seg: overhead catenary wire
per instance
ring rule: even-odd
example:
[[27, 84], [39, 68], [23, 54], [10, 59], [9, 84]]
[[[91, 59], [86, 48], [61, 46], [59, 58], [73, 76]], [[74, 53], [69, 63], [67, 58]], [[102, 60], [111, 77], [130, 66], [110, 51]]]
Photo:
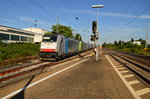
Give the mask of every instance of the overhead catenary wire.
[[[78, 20], [80, 20], [82, 25], [82, 26], [86, 26], [87, 24], [88, 21], [88, 23], [89, 25], [89, 21], [86, 20], [89, 20], [89, 18], [82, 20], [80, 16], [78, 15], [77, 17], [76, 13], [75, 15], [73, 11], [71, 11], [73, 14], [77, 19]], [[68, 4], [69, 4], [71, 8], [72, 6], [70, 5], [72, 5], [70, 1], [71, 0], [68, 0]], [[83, 9], [83, 8], [82, 7], [82, 9]], [[86, 15], [86, 17], [87, 17], [87, 16]], [[85, 21], [85, 22], [84, 23], [84, 21]]]
[[[57, 15], [54, 13], [49, 11], [40, 4], [35, 0], [33, 0], [36, 4], [36, 5], [46, 12], [50, 15], [51, 12], [53, 16], [57, 17], [59, 15]], [[61, 19], [67, 23], [69, 23], [67, 24], [71, 26], [71, 24], [73, 23], [59, 16], [60, 20]]]
[[150, 7], [144, 10], [135, 17], [122, 27], [121, 32], [123, 32], [126, 27], [130, 24], [132, 23], [142, 15], [146, 12], [150, 10]]
[[[12, 0], [8, 0], [9, 2], [18, 7], [23, 9], [29, 13], [30, 15], [42, 18], [43, 20], [43, 18], [36, 14], [34, 14], [36, 13], [31, 10], [24, 6], [22, 5], [24, 4], [17, 3], [17, 2]], [[35, 0], [32, 1], [34, 1], [34, 5], [35, 5], [44, 11], [50, 16], [53, 17], [54, 21], [55, 20], [54, 16], [58, 16], [59, 15], [57, 15], [54, 13], [49, 11], [40, 4]], [[70, 21], [66, 19], [59, 16], [60, 19], [61, 19], [67, 23], [68, 23], [69, 26], [71, 26], [73, 25], [74, 26], [78, 27], [77, 26], [75, 23], [73, 23]], [[49, 21], [50, 23], [50, 19], [46, 19]], [[78, 18], [75, 19], [78, 20]], [[51, 15], [51, 13], [52, 13], [52, 14]], [[71, 24], [72, 24], [72, 25], [71, 25]]]
[[16, 6], [21, 8], [25, 10], [31, 14], [32, 16], [33, 14], [33, 12], [19, 4], [11, 0], [8, 0], [8, 1]]
[[[29, 13], [30, 15], [38, 17], [42, 19], [44, 19], [46, 18], [43, 18], [36, 14], [32, 11], [28, 9], [20, 4], [16, 3], [15, 1], [9, 0], [7, 1], [18, 7], [23, 9]], [[48, 20], [50, 23], [50, 20], [48, 19], [45, 20]]]
[[[70, 7], [70, 4], [67, 4], [68, 3], [70, 2], [68, 0], [66, 4], [66, 1], [64, 0], [58, 0], [61, 1], [64, 5], [65, 6], [66, 6], [69, 11]], [[75, 17], [78, 17], [73, 13], [71, 14]]]
[[142, 15], [149, 10], [150, 10], [150, 7], [148, 8], [143, 11], [130, 21], [128, 23], [123, 26], [124, 29], [127, 25], [129, 25], [130, 24]]
[[129, 4], [125, 10], [124, 9], [124, 13], [127, 12], [128, 12], [129, 8], [131, 8], [133, 5], [135, 0], [131, 0]]
[[[52, 17], [52, 16], [56, 15], [54, 13], [49, 11], [42, 6], [35, 0], [33, 0], [33, 4], [36, 4], [34, 5], [38, 7], [47, 13], [48, 15]], [[56, 18], [54, 17], [53, 17], [54, 19]], [[53, 14], [54, 14], [55, 15], [53, 15]]]
[[[130, 2], [124, 10], [123, 11], [122, 10], [123, 14], [122, 16], [123, 17], [127, 14], [124, 14], [125, 13], [127, 13], [129, 9], [130, 8], [131, 8], [134, 2], [134, 0], [131, 0]], [[122, 18], [121, 17], [120, 22], [124, 19], [123, 18]]]
[[[62, 15], [62, 17], [65, 16], [65, 18], [67, 18], [66, 14], [62, 13], [62, 11], [60, 11], [58, 16], [58, 12], [55, 11], [55, 12], [52, 13], [55, 13], [55, 18], [57, 16], [58, 17], [59, 16], [60, 17], [60, 13]], [[52, 4], [53, 3], [54, 6], [55, 6], [55, 8], [59, 8], [60, 7], [60, 5], [58, 5], [58, 3], [56, 3], [56, 1], [54, 2], [53, 1], [48, 2]], [[57, 13], [57, 14], [56, 13]], [[65, 20], [66, 20], [66, 19]]]
[[[30, 15], [42, 18], [43, 20], [43, 18], [38, 15], [34, 14], [34, 12], [19, 4], [11, 0], [8, 0], [8, 1], [16, 6], [25, 10], [29, 13], [30, 13]], [[47, 20], [51, 21], [48, 19], [47, 19]]]
[[[28, 15], [28, 13], [33, 16], [34, 16], [33, 23], [34, 21], [34, 20], [38, 20], [38, 22], [40, 21], [36, 18], [44, 19], [48, 21], [49, 22], [51, 22], [51, 19], [47, 18], [43, 18], [43, 16], [42, 15], [38, 15], [38, 13], [34, 12], [34, 10], [27, 7], [28, 5], [23, 4], [23, 2], [19, 2], [12, 0], [8, 0], [10, 3], [20, 8], [21, 8], [21, 11], [23, 8], [23, 12], [27, 12]], [[35, 5], [39, 8], [44, 10], [42, 11], [45, 11], [48, 15], [49, 16], [54, 18], [52, 19], [56, 20], [55, 19], [54, 17], [57, 16], [59, 15], [57, 14], [59, 14], [61, 13], [55, 14], [56, 12], [55, 13], [49, 10], [45, 7], [42, 6], [41, 3], [37, 2], [37, 0], [33, 0], [31, 1], [35, 1], [34, 4]], [[65, 22], [71, 26], [75, 27], [79, 27], [80, 26], [76, 24], [76, 22], [74, 22], [71, 20], [69, 19], [71, 18], [66, 19], [68, 18], [65, 18], [69, 16], [66, 16], [66, 14], [62, 16], [59, 16], [60, 19], [61, 20]], [[76, 16], [73, 12], [73, 10], [71, 10], [71, 14], [73, 15], [74, 21], [75, 21], [80, 19], [81, 18], [77, 16], [76, 18]], [[79, 24], [82, 24], [82, 27], [88, 24], [84, 24], [86, 23], [82, 21], [84, 20], [79, 20], [81, 21], [77, 21], [82, 23]], [[69, 3], [69, 6], [73, 6], [70, 4], [73, 2]], [[68, 5], [67, 2], [66, 4]], [[24, 24], [23, 22], [22, 24]], [[38, 3], [35, 3], [36, 2]]]
[[[62, 4], [63, 2], [64, 5], [68, 10], [69, 11], [72, 13], [70, 13], [74, 18], [74, 19], [78, 20], [76, 21], [80, 20], [80, 22], [82, 25], [83, 27], [85, 25], [82, 20], [81, 21], [79, 15], [77, 15], [72, 11], [74, 10], [70, 10], [68, 9], [71, 9], [73, 6], [69, 0], [65, 1], [67, 0], [61, 0]], [[60, 0], [59, 0], [59, 1], [60, 1]]]
[[15, 20], [14, 19], [4, 16], [2, 16], [0, 15], [1, 18], [6, 18], [11, 20]]

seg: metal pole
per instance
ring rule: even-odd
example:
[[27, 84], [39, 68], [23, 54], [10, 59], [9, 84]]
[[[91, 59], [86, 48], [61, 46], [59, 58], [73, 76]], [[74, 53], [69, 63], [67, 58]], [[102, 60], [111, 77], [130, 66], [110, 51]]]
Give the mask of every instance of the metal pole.
[[88, 42], [90, 42], [90, 23], [88, 19]]
[[[93, 5], [92, 8], [97, 8], [97, 19], [96, 17], [97, 23], [97, 27], [96, 36], [99, 37], [98, 26], [98, 8], [101, 8], [105, 6], [103, 5]], [[95, 39], [96, 49], [96, 61], [98, 61], [98, 39]]]
[[148, 48], [148, 28], [146, 26], [146, 41], [145, 48]]
[[56, 20], [57, 20], [56, 32], [56, 33], [60, 32], [58, 30], [59, 19], [58, 15]]
[[[95, 40], [96, 46], [96, 61], [98, 61], [98, 39]], [[98, 7], [97, 9], [97, 19], [96, 17], [97, 23], [97, 32], [96, 33], [99, 38], [98, 26]]]

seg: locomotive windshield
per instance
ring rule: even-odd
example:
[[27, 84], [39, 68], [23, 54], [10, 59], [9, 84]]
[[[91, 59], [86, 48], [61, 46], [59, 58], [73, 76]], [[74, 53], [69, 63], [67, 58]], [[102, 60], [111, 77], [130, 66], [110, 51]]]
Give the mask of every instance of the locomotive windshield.
[[56, 42], [57, 40], [57, 36], [56, 35], [53, 35], [49, 36], [44, 36], [43, 38], [43, 42]]

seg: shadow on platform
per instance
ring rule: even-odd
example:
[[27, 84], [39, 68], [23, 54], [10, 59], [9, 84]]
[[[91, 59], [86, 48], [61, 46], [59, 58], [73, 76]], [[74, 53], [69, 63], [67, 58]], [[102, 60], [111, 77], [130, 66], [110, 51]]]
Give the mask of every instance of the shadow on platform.
[[[9, 99], [24, 99], [25, 97], [25, 92], [27, 88], [35, 77], [37, 75], [32, 76], [32, 77], [22, 89], [19, 93]], [[43, 68], [44, 69], [43, 67], [40, 73], [43, 72]]]

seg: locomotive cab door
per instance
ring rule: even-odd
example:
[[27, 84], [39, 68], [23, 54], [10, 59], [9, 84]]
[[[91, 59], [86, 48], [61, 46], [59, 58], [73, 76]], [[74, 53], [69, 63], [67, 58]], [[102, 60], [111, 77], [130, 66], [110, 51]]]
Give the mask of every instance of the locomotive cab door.
[[64, 43], [65, 43], [64, 38], [63, 36], [59, 35], [58, 40], [58, 47], [57, 45], [58, 51], [58, 55], [61, 56], [63, 55], [65, 50], [64, 47], [65, 46]]
[[65, 40], [62, 36], [61, 41], [60, 47], [61, 45], [60, 49], [62, 54], [66, 53], [65, 52]]

